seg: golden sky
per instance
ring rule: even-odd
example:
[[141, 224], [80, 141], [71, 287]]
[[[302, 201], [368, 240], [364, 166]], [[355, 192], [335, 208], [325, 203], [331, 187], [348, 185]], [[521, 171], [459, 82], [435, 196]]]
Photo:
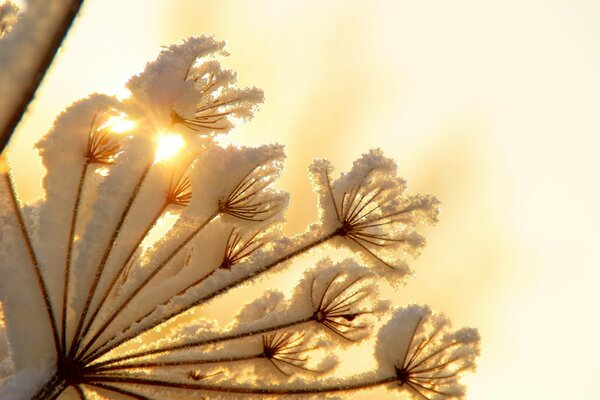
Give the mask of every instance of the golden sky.
[[408, 179], [410, 191], [435, 193], [442, 202], [441, 222], [427, 231], [428, 245], [413, 266], [417, 276], [395, 294], [398, 304], [422, 302], [448, 314], [458, 325], [478, 326], [482, 335], [482, 352], [477, 373], [468, 377], [468, 399], [599, 399], [600, 387], [597, 383], [600, 327], [598, 286], [600, 201], [598, 154], [600, 142], [600, 3], [595, 0], [507, 0], [499, 3], [470, 0], [438, 1], [241, 1], [205, 2], [190, 0], [89, 0], [12, 144], [12, 159], [22, 193], [29, 201], [39, 195], [41, 169], [31, 165], [31, 146], [67, 104], [92, 92], [118, 93], [128, 78], [156, 56], [160, 46], [178, 42], [189, 35], [211, 34], [228, 42], [228, 66], [238, 72], [241, 85], [255, 85], [265, 90], [265, 103], [253, 121], [235, 130], [231, 139], [239, 144], [285, 143], [288, 158], [281, 186], [293, 194], [288, 216], [291, 232], [300, 231], [316, 217], [316, 198], [310, 191], [306, 169], [313, 157], [330, 158], [340, 171], [347, 169], [351, 161], [370, 148], [379, 147], [399, 162], [400, 175]]

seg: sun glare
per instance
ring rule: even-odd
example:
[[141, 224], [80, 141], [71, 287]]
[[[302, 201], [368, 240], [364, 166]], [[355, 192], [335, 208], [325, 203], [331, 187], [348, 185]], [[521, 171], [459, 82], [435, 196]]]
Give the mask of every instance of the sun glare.
[[127, 119], [127, 115], [122, 113], [121, 114], [112, 116], [105, 121], [99, 129], [106, 129], [112, 132], [117, 133], [122, 133], [127, 132], [131, 130], [135, 127], [135, 123], [132, 121]]
[[185, 143], [183, 139], [180, 135], [169, 133], [163, 133], [158, 136], [157, 145], [157, 149], [155, 159], [156, 163], [172, 157], [179, 152], [179, 150], [183, 147]]

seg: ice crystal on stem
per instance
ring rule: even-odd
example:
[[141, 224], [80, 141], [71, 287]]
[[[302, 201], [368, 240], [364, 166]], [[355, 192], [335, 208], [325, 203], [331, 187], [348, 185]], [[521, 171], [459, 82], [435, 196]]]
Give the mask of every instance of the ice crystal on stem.
[[[459, 398], [464, 394], [458, 380], [461, 373], [473, 368], [479, 338], [474, 330], [449, 331], [449, 321], [415, 305], [396, 312], [378, 334], [377, 363], [355, 377], [336, 377], [337, 353], [376, 333], [379, 320], [388, 318], [389, 303], [376, 290], [381, 279], [395, 284], [409, 272], [406, 257], [416, 255], [425, 243], [415, 227], [437, 221], [438, 202], [433, 196], [406, 194], [406, 183], [396, 176], [396, 164], [374, 149], [355, 162], [351, 170], [336, 177], [330, 164], [320, 159], [310, 168], [314, 186], [319, 195], [320, 217], [306, 232], [287, 239], [280, 233], [288, 196], [274, 187], [284, 159], [283, 147], [275, 145], [254, 148], [217, 145], [212, 136], [227, 132], [237, 121], [250, 118], [263, 95], [258, 89], [240, 89], [235, 84], [235, 73], [221, 68], [217, 56], [225, 55], [223, 42], [201, 36], [164, 49], [157, 59], [127, 84], [132, 96], [126, 100], [95, 94], [68, 107], [37, 146], [47, 171], [44, 181], [45, 198], [37, 205], [22, 204], [11, 173], [10, 154], [3, 155], [0, 191], [0, 299], [5, 315], [12, 369], [3, 379], [0, 396], [13, 399], [102, 398], [113, 399], [322, 397], [381, 386], [390, 391], [405, 391], [420, 399]], [[295, 290], [270, 290], [255, 300], [240, 298], [236, 288], [253, 286], [259, 277], [303, 263], [302, 255], [323, 253], [332, 247], [345, 247], [354, 257], [337, 263], [328, 259], [304, 266], [303, 277], [291, 285]], [[226, 327], [213, 323], [204, 314], [204, 305], [233, 297], [241, 309]], [[164, 149], [166, 134], [187, 142], [174, 157], [175, 148]]]

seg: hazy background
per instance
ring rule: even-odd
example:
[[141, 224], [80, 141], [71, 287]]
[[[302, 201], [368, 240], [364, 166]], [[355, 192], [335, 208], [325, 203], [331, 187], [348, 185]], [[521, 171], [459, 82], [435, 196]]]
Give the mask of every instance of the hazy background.
[[292, 193], [289, 233], [300, 231], [316, 217], [315, 200], [308, 183], [307, 167], [314, 156], [330, 158], [341, 171], [368, 148], [381, 147], [398, 162], [401, 176], [408, 178], [410, 191], [436, 193], [442, 201], [441, 223], [426, 231], [429, 242], [421, 257], [413, 263], [417, 277], [396, 293], [398, 303], [422, 302], [450, 315], [457, 325], [478, 326], [483, 338], [478, 372], [464, 380], [469, 384], [468, 399], [600, 399], [597, 338], [600, 334], [599, 272], [600, 168], [597, 161], [600, 138], [600, 2], [594, 0], [422, 1], [276, 1], [88, 0], [29, 115], [13, 141], [11, 155], [22, 195], [29, 201], [40, 195], [41, 166], [32, 164], [30, 146], [47, 130], [55, 116], [70, 103], [92, 92], [118, 93], [127, 79], [155, 57], [161, 45], [176, 43], [187, 36], [208, 33], [228, 41], [228, 66], [238, 72], [241, 85], [256, 85], [265, 91], [266, 101], [255, 119], [232, 134], [232, 140], [240, 144], [284, 143], [289, 154], [281, 186]]

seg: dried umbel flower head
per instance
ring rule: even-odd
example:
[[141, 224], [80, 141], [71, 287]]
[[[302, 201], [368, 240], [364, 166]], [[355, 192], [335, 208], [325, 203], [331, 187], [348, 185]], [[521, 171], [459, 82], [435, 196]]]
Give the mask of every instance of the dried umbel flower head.
[[[132, 96], [124, 100], [97, 94], [74, 104], [58, 117], [52, 129], [37, 145], [46, 169], [43, 200], [34, 205], [21, 204], [10, 166], [10, 155], [2, 155], [0, 194], [0, 295], [13, 366], [0, 387], [1, 398], [45, 400], [76, 398], [149, 399], [283, 398], [289, 396], [316, 398], [379, 386], [427, 398], [459, 398], [463, 392], [456, 378], [474, 365], [478, 338], [474, 330], [449, 331], [448, 321], [416, 306], [398, 312], [378, 335], [378, 365], [366, 366], [363, 374], [343, 379], [336, 378], [336, 353], [372, 335], [390, 307], [377, 291], [380, 280], [397, 284], [409, 272], [405, 258], [416, 255], [425, 242], [416, 230], [418, 224], [436, 222], [439, 202], [432, 196], [406, 194], [406, 183], [396, 176], [396, 164], [376, 149], [360, 157], [349, 172], [334, 177], [330, 163], [316, 160], [310, 170], [319, 200], [321, 217], [305, 232], [288, 238], [281, 233], [288, 196], [275, 187], [285, 156], [282, 146], [239, 147], [218, 145], [213, 136], [227, 132], [237, 121], [251, 117], [263, 94], [257, 89], [237, 89], [234, 73], [223, 69], [215, 56], [224, 54], [224, 43], [202, 36], [164, 49], [156, 60], [127, 84]], [[289, 272], [279, 290], [267, 290], [263, 295], [247, 293], [262, 278], [287, 268]], [[227, 299], [241, 310], [235, 316], [219, 311], [220, 324], [206, 316], [206, 307], [224, 304]], [[314, 259], [333, 247], [344, 247], [352, 257], [339, 262]]]
[[251, 119], [258, 103], [262, 103], [263, 95], [262, 91], [256, 88], [240, 88], [236, 86], [236, 73], [223, 69], [217, 58], [228, 54], [224, 51], [225, 43], [206, 36], [195, 38], [189, 38], [180, 45], [174, 45], [164, 48], [157, 59], [147, 65], [145, 71], [131, 79], [127, 85], [132, 97], [125, 101], [129, 116], [143, 124], [149, 124], [148, 130], [171, 130], [180, 124], [199, 134], [214, 134], [225, 133], [231, 129], [236, 121]]
[[399, 310], [379, 334], [378, 355], [381, 362], [393, 366], [400, 387], [409, 389], [414, 399], [428, 399], [432, 400], [458, 398], [464, 396], [464, 387], [457, 381], [464, 372], [475, 369], [475, 359], [479, 353], [479, 336], [476, 330], [467, 327], [452, 332], [449, 320], [444, 315], [434, 314], [428, 307], [413, 305]]
[[399, 274], [407, 274], [409, 270], [404, 258], [405, 254], [417, 254], [424, 245], [424, 238], [413, 229], [418, 223], [435, 223], [437, 219], [439, 201], [431, 195], [405, 195], [406, 182], [396, 176], [396, 165], [392, 160], [384, 157], [380, 150], [372, 150], [354, 163], [352, 171], [341, 175], [339, 179], [333, 181], [331, 164], [323, 160], [316, 161], [311, 168], [312, 177], [319, 187], [319, 198], [324, 224], [337, 228], [337, 234], [364, 256], [364, 262], [375, 265], [379, 264], [394, 270]]

